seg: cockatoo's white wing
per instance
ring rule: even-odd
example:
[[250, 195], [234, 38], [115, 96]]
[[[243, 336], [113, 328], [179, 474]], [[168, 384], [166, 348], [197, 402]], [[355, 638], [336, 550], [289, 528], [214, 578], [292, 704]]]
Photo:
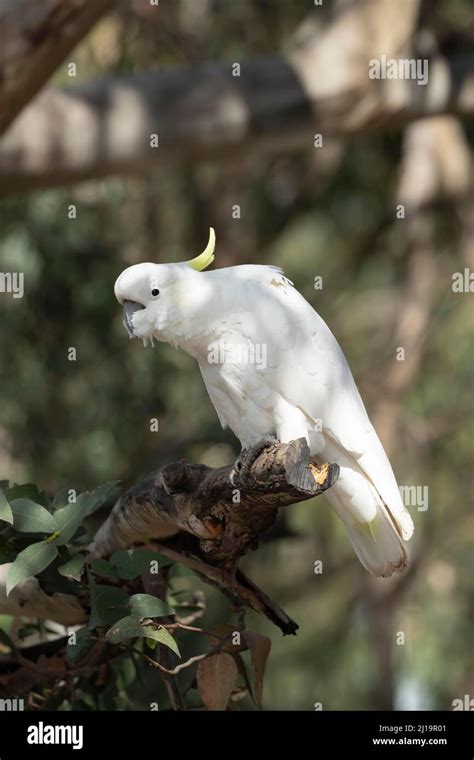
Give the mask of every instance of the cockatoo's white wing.
[[[387, 575], [404, 564], [406, 557], [399, 537], [407, 540], [413, 531], [412, 519], [403, 504], [389, 460], [372, 426], [344, 355], [328, 326], [278, 269], [264, 266], [244, 266], [227, 269], [226, 296], [227, 300], [228, 338], [235, 340], [235, 331], [251, 344], [266, 344], [266, 367], [246, 366], [244, 378], [235, 370], [230, 397], [228, 377], [221, 377], [201, 365], [204, 380], [222, 422], [227, 423], [242, 440], [243, 431], [253, 431], [253, 438], [268, 434], [272, 413], [277, 419], [278, 437], [289, 439], [303, 435], [307, 437], [313, 453], [341, 464], [340, 480], [328, 493], [329, 500], [348, 526], [356, 550], [364, 564], [376, 573]], [[385, 565], [382, 556], [373, 562], [371, 542], [375, 542], [390, 555]]]

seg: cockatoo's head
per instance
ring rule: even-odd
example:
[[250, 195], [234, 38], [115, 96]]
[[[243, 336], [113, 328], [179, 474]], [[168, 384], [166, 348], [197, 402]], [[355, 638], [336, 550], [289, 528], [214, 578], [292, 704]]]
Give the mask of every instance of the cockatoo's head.
[[131, 266], [123, 271], [117, 279], [114, 287], [115, 295], [119, 303], [123, 305], [124, 313], [124, 323], [130, 338], [138, 337], [144, 340], [155, 337], [167, 340], [173, 335], [173, 326], [182, 321], [183, 317], [191, 311], [188, 307], [195, 294], [193, 287], [193, 281], [197, 272], [201, 271], [211, 264], [214, 259], [215, 235], [213, 228], [210, 228], [209, 242], [202, 254], [187, 262], [172, 264], [141, 263]]

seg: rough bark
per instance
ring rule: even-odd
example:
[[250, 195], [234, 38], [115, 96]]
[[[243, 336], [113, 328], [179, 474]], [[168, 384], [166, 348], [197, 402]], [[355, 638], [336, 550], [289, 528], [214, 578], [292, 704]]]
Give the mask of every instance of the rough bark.
[[[238, 568], [239, 559], [249, 551], [257, 548], [261, 536], [274, 522], [279, 508], [309, 499], [322, 493], [333, 485], [339, 474], [338, 464], [319, 464], [311, 456], [304, 438], [286, 444], [263, 441], [242, 455], [237, 470], [231, 465], [219, 468], [191, 464], [183, 461], [166, 465], [128, 490], [117, 502], [109, 516], [97, 533], [90, 550], [90, 557], [105, 557], [119, 549], [159, 538], [152, 546], [171, 559], [188, 566], [206, 582], [216, 586], [238, 606], [247, 606], [265, 616], [285, 633], [295, 633], [298, 625]], [[83, 622], [86, 616], [78, 601], [59, 594], [49, 598], [40, 590], [37, 579], [29, 579], [14, 589], [8, 599], [0, 586], [0, 612], [50, 618], [67, 625]]]
[[165, 466], [129, 490], [119, 499], [110, 516], [98, 532], [91, 550], [93, 556], [107, 556], [116, 550], [153, 537], [161, 537], [180, 532], [187, 534], [188, 539], [178, 538], [160, 542], [156, 547], [167, 556], [189, 566], [207, 582], [217, 586], [238, 603], [252, 608], [269, 619], [285, 633], [294, 633], [298, 626], [249, 579], [238, 568], [238, 560], [249, 551], [257, 548], [261, 536], [275, 521], [278, 508], [312, 498], [330, 488], [338, 477], [339, 469], [336, 464], [324, 464], [319, 467], [303, 438], [288, 444], [262, 442], [244, 454], [237, 472], [231, 465], [217, 469], [180, 462]]
[[203, 554], [211, 561], [230, 567], [251, 549], [257, 548], [259, 536], [273, 525], [278, 508], [314, 497], [335, 483], [338, 472], [337, 465], [325, 465], [319, 470], [303, 438], [288, 444], [263, 442], [243, 455], [241, 469], [233, 474], [233, 465], [217, 468], [190, 464], [184, 461], [167, 465], [133, 487], [120, 498], [107, 521], [97, 533], [92, 550], [97, 556], [103, 556], [146, 537], [161, 537], [165, 533], [181, 530], [197, 537]]

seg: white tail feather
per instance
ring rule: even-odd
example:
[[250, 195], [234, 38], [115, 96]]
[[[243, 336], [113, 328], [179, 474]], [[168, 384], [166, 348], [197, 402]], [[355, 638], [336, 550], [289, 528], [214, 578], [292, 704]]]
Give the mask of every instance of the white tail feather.
[[[363, 566], [374, 575], [384, 577], [389, 577], [395, 572], [401, 571], [407, 566], [407, 554], [398, 528], [393, 522], [390, 512], [382, 502], [375, 489], [371, 489], [367, 506], [367, 513], [371, 514], [371, 519], [365, 520], [361, 519], [361, 510], [354, 510], [354, 502], [357, 503], [357, 498], [350, 497], [342, 484], [336, 483], [325, 495], [333, 508], [346, 525], [354, 550]], [[367, 491], [364, 487], [362, 492], [367, 500]]]

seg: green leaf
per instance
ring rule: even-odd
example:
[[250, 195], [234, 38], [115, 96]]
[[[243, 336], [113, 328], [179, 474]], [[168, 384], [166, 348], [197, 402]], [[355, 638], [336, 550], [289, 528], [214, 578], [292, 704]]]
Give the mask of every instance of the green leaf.
[[[174, 639], [165, 628], [152, 625], [146, 625], [140, 624], [139, 620], [133, 615], [128, 615], [115, 623], [109, 630], [106, 635], [111, 644], [115, 644], [127, 640], [135, 638], [145, 638], [151, 642], [157, 642], [169, 648], [180, 657], [179, 649]], [[153, 648], [153, 643], [150, 647]]]
[[47, 567], [56, 557], [58, 552], [57, 548], [44, 541], [32, 544], [18, 554], [15, 560], [9, 570], [7, 578], [7, 596], [18, 583], [31, 576], [35, 576]]
[[76, 555], [72, 557], [69, 561], [62, 565], [58, 567], [58, 572], [62, 575], [66, 577], [71, 577], [77, 580], [80, 579], [85, 562], [85, 555], [81, 553], [77, 553]]
[[91, 587], [91, 615], [89, 623], [89, 628], [91, 629], [103, 624], [112, 624], [129, 613], [128, 602], [128, 598], [125, 592], [121, 589], [110, 586], [100, 585], [93, 583]]
[[137, 668], [133, 658], [124, 658], [119, 660], [116, 660], [113, 666], [116, 670], [117, 674], [117, 686], [119, 690], [125, 690], [134, 685], [137, 679]]
[[14, 499], [23, 498], [28, 498], [33, 500], [38, 495], [38, 491], [37, 487], [33, 484], [29, 484], [17, 485], [15, 484], [7, 490], [6, 495], [10, 501]]
[[79, 495], [77, 499], [77, 504], [84, 506], [87, 515], [90, 515], [100, 508], [113, 498], [117, 499], [120, 494], [120, 489], [117, 485], [119, 481], [114, 481], [112, 482], [106, 482], [91, 492], [84, 492]]
[[57, 526], [54, 516], [48, 510], [36, 503], [28, 499], [20, 498], [10, 502], [14, 520], [13, 526], [18, 532], [37, 533], [55, 533]]
[[186, 578], [191, 577], [195, 578], [195, 574], [193, 570], [186, 566], [178, 563], [174, 563], [171, 572], [171, 577], [172, 579], [184, 577]]
[[140, 593], [132, 596], [129, 601], [130, 603], [131, 613], [139, 618], [144, 618], [163, 617], [173, 613], [173, 609], [163, 601], [151, 595]]
[[77, 503], [72, 503], [67, 506], [57, 510], [54, 514], [54, 517], [60, 536], [53, 542], [57, 545], [63, 545], [70, 541], [87, 515], [87, 509], [86, 505]]
[[142, 626], [143, 634], [146, 638], [152, 639], [169, 648], [180, 657], [180, 653], [176, 641], [166, 629], [161, 627], [155, 627], [151, 625]]
[[70, 503], [69, 500], [69, 495], [70, 489], [62, 489], [57, 492], [54, 498], [53, 502], [53, 506], [56, 510], [66, 506]]
[[75, 547], [76, 549], [78, 546], [85, 547], [92, 542], [92, 537], [84, 526], [80, 526], [75, 536], [74, 535], [74, 540]]
[[83, 586], [78, 582], [58, 573], [58, 567], [64, 564], [64, 561], [58, 556], [55, 561], [51, 563], [48, 567], [37, 576], [41, 588], [46, 594], [51, 595], [55, 593], [60, 593], [78, 597], [83, 590]]
[[86, 625], [75, 632], [75, 643], [68, 643], [66, 649], [67, 655], [72, 662], [75, 662], [89, 650], [95, 642], [91, 637], [91, 635]]
[[118, 577], [118, 576], [110, 562], [106, 560], [98, 558], [91, 561], [90, 566], [91, 570], [97, 575], [114, 579]]
[[45, 507], [50, 507], [50, 501], [45, 491], [40, 491], [35, 484], [23, 484], [21, 485], [14, 485], [6, 491], [6, 496], [10, 502], [15, 499], [25, 498], [30, 500]]
[[[164, 566], [172, 564], [170, 560], [156, 552], [140, 549], [132, 549], [128, 550], [120, 550], [111, 555], [110, 561], [116, 572], [119, 577], [126, 580], [131, 580], [139, 576], [147, 573], [151, 573], [151, 569], [160, 568]], [[156, 566], [151, 563], [158, 563]]]
[[174, 614], [181, 618], [189, 615], [201, 612], [202, 614], [204, 607], [202, 606], [190, 604], [172, 604]]
[[11, 507], [3, 491], [0, 490], [0, 519], [10, 524], [13, 524], [13, 515]]
[[126, 640], [139, 637], [143, 637], [143, 629], [138, 618], [134, 615], [129, 615], [119, 620], [107, 631], [106, 636], [111, 644], [116, 644]]

